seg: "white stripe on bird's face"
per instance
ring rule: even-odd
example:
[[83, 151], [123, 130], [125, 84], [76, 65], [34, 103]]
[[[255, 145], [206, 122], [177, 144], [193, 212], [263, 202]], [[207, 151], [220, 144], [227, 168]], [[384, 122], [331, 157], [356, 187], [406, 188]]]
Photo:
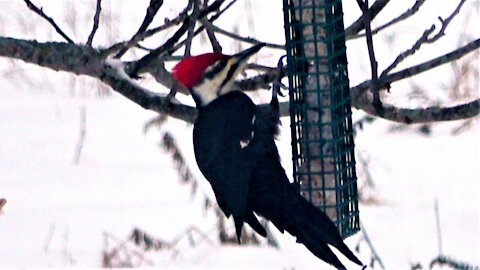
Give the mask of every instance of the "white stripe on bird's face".
[[[240, 64], [236, 58], [232, 57], [233, 58], [228, 59], [224, 67], [210, 78], [206, 77], [197, 85], [192, 88], [192, 92], [196, 95], [199, 100], [200, 104], [196, 104], [202, 107], [207, 105], [218, 97], [234, 90], [233, 85], [235, 79], [238, 75], [247, 65], [247, 61], [242, 61]], [[214, 69], [222, 60], [219, 60], [214, 64], [209, 67], [205, 70], [204, 74]]]

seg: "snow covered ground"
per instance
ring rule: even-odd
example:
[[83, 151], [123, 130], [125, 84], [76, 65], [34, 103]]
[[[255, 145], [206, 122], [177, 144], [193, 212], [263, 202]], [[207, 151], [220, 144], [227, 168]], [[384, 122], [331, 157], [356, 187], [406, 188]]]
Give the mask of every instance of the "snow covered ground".
[[[1, 71], [0, 82], [0, 197], [8, 200], [0, 217], [0, 267], [58, 266], [100, 267], [104, 231], [124, 239], [136, 226], [161, 239], [171, 240], [191, 225], [197, 226], [209, 235], [214, 244], [203, 243], [192, 249], [187, 243], [181, 244], [177, 256], [170, 251], [149, 252], [146, 256], [158, 267], [188, 269], [216, 268], [221, 269], [322, 269], [327, 267], [291, 238], [274, 230], [281, 248], [220, 246], [213, 231], [216, 220], [212, 213], [204, 213], [202, 196], [190, 197], [190, 186], [180, 184], [170, 158], [158, 146], [162, 132], [152, 129], [145, 135], [142, 126], [155, 115], [115, 94], [110, 97], [94, 97], [85, 86], [72, 95], [68, 75], [53, 72], [41, 73], [34, 66], [22, 65], [22, 69], [13, 75], [7, 60], [0, 59]], [[480, 192], [480, 128], [477, 121], [473, 128], [457, 136], [449, 135], [453, 124], [443, 124], [435, 128], [431, 138], [413, 132], [397, 133], [388, 132], [388, 122], [378, 120], [356, 136], [357, 151], [369, 159], [369, 167], [376, 185], [377, 205], [360, 205], [361, 220], [387, 269], [407, 269], [411, 264], [419, 262], [426, 266], [438, 253], [434, 206], [437, 199], [439, 207], [444, 254], [480, 266], [480, 210], [478, 199]], [[251, 9], [256, 13], [254, 31], [259, 39], [282, 43], [282, 28], [272, 31], [266, 22], [276, 12], [266, 13], [265, 1], [256, 1], [261, 3]], [[353, 41], [349, 47], [352, 86], [368, 77], [368, 66], [358, 59], [365, 59], [363, 41]], [[164, 128], [174, 135], [184, 154], [193, 162], [190, 125], [170, 119]], [[408, 46], [429, 23], [401, 30], [397, 46], [379, 53], [381, 58], [389, 59], [397, 51]], [[73, 163], [80, 128], [80, 115], [83, 106], [86, 111], [86, 138], [79, 165]], [[279, 142], [285, 165], [289, 162], [288, 123]], [[457, 47], [456, 36], [448, 36], [435, 49], [437, 54]], [[420, 76], [420, 81], [435, 82], [435, 86], [446, 82], [450, 76], [435, 74]], [[138, 23], [129, 23], [119, 35], [127, 39]], [[431, 17], [448, 14], [452, 6], [431, 10]], [[355, 16], [356, 3], [345, 6], [348, 22]], [[2, 4], [19, 13], [26, 7], [2, 0]], [[367, 264], [370, 257], [367, 247], [362, 244], [359, 256]], [[12, 28], [3, 29], [3, 34], [20, 33], [14, 21]], [[346, 240], [352, 249], [360, 239], [358, 234]], [[276, 53], [266, 52], [260, 61], [273, 61]], [[207, 182], [201, 180], [200, 191], [211, 195]], [[27, 74], [35, 74], [32, 85], [21, 78]], [[403, 92], [399, 89], [392, 100], [403, 100]], [[426, 50], [425, 60], [435, 55], [434, 50]], [[462, 23], [452, 24], [452, 32], [462, 28]], [[129, 11], [142, 14], [144, 6]], [[428, 13], [422, 15], [425, 21], [432, 22]], [[242, 17], [238, 20], [245, 25], [248, 18]], [[393, 90], [409, 86], [406, 82]], [[11, 16], [3, 9], [4, 18]], [[443, 96], [434, 90], [433, 96]], [[246, 27], [239, 32], [253, 30]], [[89, 7], [84, 1], [80, 7]], [[450, 71], [444, 67], [440, 72]]]
[[[31, 266], [100, 266], [104, 231], [125, 239], [134, 227], [138, 227], [159, 238], [170, 240], [193, 224], [209, 233], [209, 237], [215, 240], [214, 225], [216, 217], [203, 211], [201, 198], [191, 199], [189, 186], [180, 184], [169, 157], [157, 147], [160, 133], [152, 129], [147, 135], [143, 135], [143, 124], [154, 115], [117, 96], [106, 99], [84, 99], [64, 97], [48, 93], [41, 94], [21, 93], [8, 89], [3, 91], [0, 100], [0, 154], [0, 196], [9, 200], [0, 219], [0, 265], [16, 267]], [[479, 264], [480, 244], [480, 214], [478, 205], [480, 162], [479, 127], [455, 137], [443, 134], [428, 138], [411, 134], [391, 134], [384, 132], [386, 123], [377, 123], [357, 137], [358, 150], [368, 155], [381, 204], [376, 206], [361, 205], [361, 218], [379, 254], [388, 268], [395, 266], [406, 268], [410, 262], [428, 263], [438, 252], [433, 202], [438, 199], [441, 219], [444, 253], [469, 262]], [[177, 267], [209, 267], [228, 268], [232, 266], [283, 269], [308, 269], [321, 264], [289, 236], [283, 236], [277, 232], [281, 249], [244, 247], [222, 247], [216, 242], [212, 245], [205, 243], [195, 248], [184, 247], [174, 260], [170, 251], [149, 253], [148, 257], [160, 266]], [[176, 137], [186, 155], [191, 156], [190, 136], [191, 126], [173, 121], [166, 126]], [[73, 165], [73, 157], [79, 134], [80, 109], [83, 105], [87, 110], [87, 129], [86, 140], [79, 165]], [[357, 242], [359, 237], [355, 236], [347, 240], [352, 248]], [[209, 185], [202, 185], [201, 189], [206, 190]], [[368, 252], [362, 258], [368, 261]]]

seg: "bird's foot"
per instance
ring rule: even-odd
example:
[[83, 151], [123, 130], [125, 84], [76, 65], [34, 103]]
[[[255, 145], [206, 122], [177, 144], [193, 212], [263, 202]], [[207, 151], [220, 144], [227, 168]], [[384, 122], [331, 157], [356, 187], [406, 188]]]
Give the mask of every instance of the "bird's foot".
[[284, 73], [284, 68], [283, 59], [287, 56], [285, 55], [284, 55], [279, 58], [277, 65], [276, 71], [276, 75], [275, 79], [272, 84], [273, 84], [272, 89], [272, 99], [276, 99], [278, 95], [285, 97], [286, 95], [281, 92], [281, 89], [286, 90], [288, 90], [288, 87], [284, 85], [281, 81], [282, 78]]

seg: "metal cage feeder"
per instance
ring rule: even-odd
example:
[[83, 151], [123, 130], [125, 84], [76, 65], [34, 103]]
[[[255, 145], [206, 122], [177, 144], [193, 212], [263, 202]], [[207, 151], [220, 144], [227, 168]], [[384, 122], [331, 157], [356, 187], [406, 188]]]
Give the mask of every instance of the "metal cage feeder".
[[283, 0], [283, 7], [286, 38], [290, 107], [294, 182], [303, 196], [327, 214], [334, 222], [343, 238], [353, 235], [360, 230], [359, 225], [358, 197], [356, 179], [353, 133], [345, 40], [345, 35], [341, 0]]

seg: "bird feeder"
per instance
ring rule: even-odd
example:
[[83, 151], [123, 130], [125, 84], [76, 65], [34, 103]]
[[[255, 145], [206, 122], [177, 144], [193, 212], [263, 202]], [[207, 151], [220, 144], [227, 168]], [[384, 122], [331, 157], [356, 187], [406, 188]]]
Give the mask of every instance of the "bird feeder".
[[283, 0], [283, 6], [287, 53], [291, 125], [294, 182], [303, 196], [327, 214], [336, 225], [343, 239], [359, 231], [359, 218], [352, 121], [345, 41], [342, 6], [341, 0]]

